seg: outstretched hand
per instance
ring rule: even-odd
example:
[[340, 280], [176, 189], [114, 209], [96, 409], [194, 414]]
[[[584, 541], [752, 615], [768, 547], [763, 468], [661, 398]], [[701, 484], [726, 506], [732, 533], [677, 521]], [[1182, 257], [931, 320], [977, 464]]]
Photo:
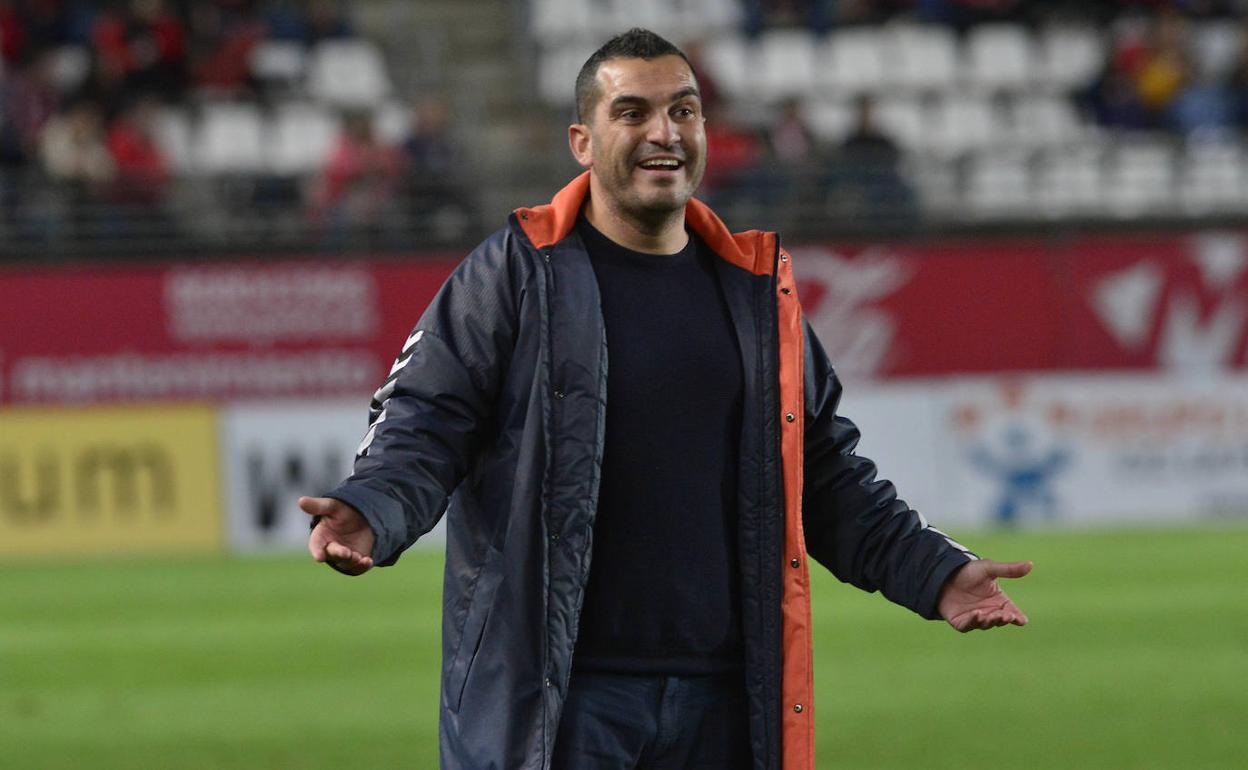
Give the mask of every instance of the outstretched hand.
[[968, 562], [953, 573], [942, 588], [938, 603], [938, 611], [951, 626], [960, 632], [988, 629], [1009, 624], [1024, 626], [1028, 621], [1027, 617], [998, 585], [997, 578], [1020, 578], [1031, 572], [1031, 561], [1007, 563], [984, 559]]
[[299, 497], [298, 504], [304, 512], [320, 518], [309, 537], [309, 550], [314, 560], [329, 564], [341, 572], [353, 575], [360, 575], [375, 566], [370, 555], [375, 541], [375, 535], [363, 515], [353, 507], [331, 497]]

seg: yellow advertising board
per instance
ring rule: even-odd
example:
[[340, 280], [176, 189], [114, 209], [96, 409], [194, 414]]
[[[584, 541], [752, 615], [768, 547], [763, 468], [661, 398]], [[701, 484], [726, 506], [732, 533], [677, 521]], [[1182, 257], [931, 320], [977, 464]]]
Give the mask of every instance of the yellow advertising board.
[[216, 418], [214, 410], [205, 406], [154, 407], [64, 408], [7, 408], [0, 411], [0, 559], [51, 555], [209, 551], [221, 548], [222, 528]]

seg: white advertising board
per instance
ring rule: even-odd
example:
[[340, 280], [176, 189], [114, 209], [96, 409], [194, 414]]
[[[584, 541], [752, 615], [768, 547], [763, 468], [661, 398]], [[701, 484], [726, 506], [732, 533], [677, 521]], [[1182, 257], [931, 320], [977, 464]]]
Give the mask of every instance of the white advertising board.
[[[243, 552], [296, 550], [306, 548], [310, 519], [295, 503], [300, 495], [320, 495], [350, 475], [354, 454], [367, 427], [367, 406], [358, 399], [338, 400], [283, 402], [259, 402], [233, 405], [222, 409], [221, 445], [228, 542], [233, 550]], [[444, 538], [441, 524], [418, 542], [417, 547], [427, 544], [441, 548]]]
[[859, 451], [877, 461], [883, 476], [896, 482], [903, 497], [936, 524], [973, 526], [1004, 525], [1113, 525], [1166, 521], [1195, 523], [1223, 519], [1248, 520], [1248, 378], [1221, 376], [1188, 379], [1152, 376], [1053, 376], [961, 378], [900, 385], [860, 384], [845, 399], [841, 411], [859, 424], [865, 436]]

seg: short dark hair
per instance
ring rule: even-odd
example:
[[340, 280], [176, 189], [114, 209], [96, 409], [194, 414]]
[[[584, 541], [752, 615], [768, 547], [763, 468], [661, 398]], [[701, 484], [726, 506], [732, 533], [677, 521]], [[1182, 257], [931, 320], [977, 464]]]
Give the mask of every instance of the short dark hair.
[[693, 67], [687, 56], [675, 45], [650, 30], [639, 28], [633, 28], [610, 39], [589, 57], [578, 73], [575, 86], [576, 106], [576, 117], [578, 122], [585, 123], [598, 96], [596, 78], [599, 67], [608, 60], [620, 58], [637, 58], [648, 60], [670, 55], [680, 56], [693, 72]]

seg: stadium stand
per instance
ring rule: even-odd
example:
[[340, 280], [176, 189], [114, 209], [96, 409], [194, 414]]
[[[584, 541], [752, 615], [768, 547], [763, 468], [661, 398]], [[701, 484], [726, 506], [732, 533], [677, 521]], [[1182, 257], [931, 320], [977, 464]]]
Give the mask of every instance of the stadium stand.
[[[827, 238], [841, 234], [1123, 224], [1154, 226], [1237, 220], [1248, 206], [1243, 130], [1248, 126], [1248, 34], [1242, 1], [1122, 2], [729, 0], [530, 0], [526, 3], [374, 0], [349, 5], [325, 0], [140, 0], [93, 4], [16, 0], [0, 9], [0, 252], [44, 258], [85, 254], [234, 253], [260, 251], [380, 250], [469, 245], [484, 234], [477, 228], [521, 201], [539, 200], [575, 170], [562, 144], [576, 70], [603, 38], [630, 25], [648, 25], [693, 51], [716, 116], [756, 139], [760, 151], [707, 188], [728, 217], [793, 220], [797, 237]], [[375, 140], [390, 148], [405, 182], [393, 186], [386, 216], [339, 220], [328, 233], [317, 195], [350, 115], [367, 114]], [[167, 176], [155, 197], [125, 191], [114, 124], [139, 101], [159, 100], [123, 146], [143, 149]], [[870, 98], [872, 131], [899, 150], [881, 166], [850, 156], [863, 98]], [[784, 103], [813, 141], [801, 164], [785, 160], [774, 145]], [[441, 95], [446, 109], [435, 145], [421, 131], [418, 107]], [[428, 148], [459, 143], [457, 162], [432, 172]], [[65, 165], [69, 149], [95, 157], [91, 165]]]

